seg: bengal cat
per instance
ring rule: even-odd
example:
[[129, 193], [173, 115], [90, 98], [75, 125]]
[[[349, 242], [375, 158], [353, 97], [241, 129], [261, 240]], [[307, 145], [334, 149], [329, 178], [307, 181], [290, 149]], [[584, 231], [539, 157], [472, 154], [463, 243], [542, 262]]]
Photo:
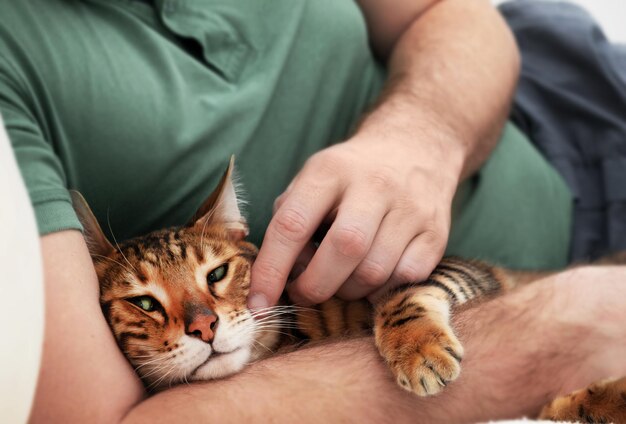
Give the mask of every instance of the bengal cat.
[[[81, 195], [73, 191], [74, 206], [84, 227], [84, 233], [100, 283], [102, 309], [120, 347], [148, 388], [154, 390], [182, 382], [220, 378], [238, 372], [247, 364], [266, 356], [285, 344], [373, 332], [377, 347], [401, 387], [420, 396], [436, 395], [460, 375], [463, 348], [450, 325], [451, 309], [471, 301], [481, 301], [511, 289], [521, 281], [521, 275], [477, 261], [445, 258], [426, 281], [397, 286], [373, 307], [366, 301], [347, 302], [334, 298], [314, 308], [302, 308], [286, 304], [253, 313], [245, 306], [250, 283], [250, 269], [257, 252], [256, 247], [245, 240], [248, 228], [240, 212], [232, 180], [232, 160], [219, 185], [186, 226], [157, 231], [113, 246], [107, 239]], [[626, 381], [600, 383], [572, 396], [558, 399], [544, 409], [543, 416], [549, 418], [626, 422]]]

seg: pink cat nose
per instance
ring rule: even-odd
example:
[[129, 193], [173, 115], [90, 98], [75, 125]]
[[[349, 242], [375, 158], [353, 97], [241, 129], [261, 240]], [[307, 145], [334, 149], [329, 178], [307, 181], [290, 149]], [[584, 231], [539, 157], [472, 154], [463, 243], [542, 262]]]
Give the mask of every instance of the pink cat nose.
[[194, 317], [192, 322], [188, 326], [186, 331], [188, 335], [199, 338], [208, 344], [213, 341], [218, 324], [218, 319], [217, 315], [210, 313], [212, 314], [198, 314]]

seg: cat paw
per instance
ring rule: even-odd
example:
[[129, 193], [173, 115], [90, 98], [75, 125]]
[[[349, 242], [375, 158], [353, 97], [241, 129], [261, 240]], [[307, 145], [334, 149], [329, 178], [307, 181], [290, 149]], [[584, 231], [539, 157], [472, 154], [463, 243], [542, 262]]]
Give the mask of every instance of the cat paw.
[[399, 327], [377, 328], [375, 332], [376, 343], [380, 352], [386, 361], [401, 387], [420, 396], [431, 396], [439, 393], [451, 382], [458, 378], [461, 368], [460, 364], [463, 354], [462, 346], [449, 325], [435, 322], [426, 317], [417, 320]]
[[539, 418], [545, 420], [578, 422], [585, 423], [613, 423], [626, 422], [626, 378], [619, 380], [606, 380], [595, 384], [566, 396], [559, 397], [543, 408]]

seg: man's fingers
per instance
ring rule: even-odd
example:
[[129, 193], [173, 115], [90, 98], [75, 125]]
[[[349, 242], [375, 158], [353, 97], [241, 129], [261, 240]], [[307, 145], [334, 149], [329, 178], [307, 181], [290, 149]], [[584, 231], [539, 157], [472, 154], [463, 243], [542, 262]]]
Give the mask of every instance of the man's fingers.
[[392, 275], [388, 283], [378, 290], [368, 296], [369, 301], [374, 302], [390, 289], [404, 283], [411, 282], [417, 282], [426, 280], [440, 261], [443, 255], [445, 248], [446, 238], [439, 234], [432, 231], [427, 231], [414, 238], [405, 250]]
[[337, 292], [337, 296], [346, 300], [353, 300], [362, 298], [375, 291], [387, 282], [391, 276], [407, 246], [415, 236], [418, 223], [409, 221], [397, 211], [391, 211], [384, 219], [367, 255]]
[[334, 205], [339, 195], [338, 187], [318, 186], [311, 184], [300, 184], [300, 187], [295, 187], [276, 212], [269, 225], [257, 258], [252, 268], [250, 293], [248, 302], [249, 308], [256, 309], [275, 304], [283, 291], [287, 279], [297, 257], [311, 238], [315, 230], [328, 212]]
[[316, 251], [315, 245], [311, 241], [305, 245], [305, 246], [301, 253], [298, 256], [293, 267], [289, 276], [289, 280], [293, 281], [299, 277], [304, 271], [312, 259]]
[[351, 199], [348, 194], [338, 212], [338, 215], [307, 268], [303, 273], [289, 288], [290, 297], [296, 302], [304, 305], [319, 303], [329, 299], [351, 274], [368, 252], [375, 235], [387, 210], [386, 202], [368, 202], [358, 196]]

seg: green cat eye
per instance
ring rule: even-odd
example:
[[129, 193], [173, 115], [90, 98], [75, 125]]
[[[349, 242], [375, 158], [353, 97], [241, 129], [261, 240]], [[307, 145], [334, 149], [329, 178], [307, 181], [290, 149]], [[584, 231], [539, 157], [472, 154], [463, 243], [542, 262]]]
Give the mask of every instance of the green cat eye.
[[159, 304], [155, 299], [149, 296], [140, 296], [134, 298], [128, 299], [129, 302], [137, 306], [143, 310], [147, 312], [153, 312], [158, 308]]
[[228, 269], [228, 264], [223, 264], [210, 272], [207, 277], [209, 284], [212, 284], [217, 282], [221, 280], [226, 276]]

